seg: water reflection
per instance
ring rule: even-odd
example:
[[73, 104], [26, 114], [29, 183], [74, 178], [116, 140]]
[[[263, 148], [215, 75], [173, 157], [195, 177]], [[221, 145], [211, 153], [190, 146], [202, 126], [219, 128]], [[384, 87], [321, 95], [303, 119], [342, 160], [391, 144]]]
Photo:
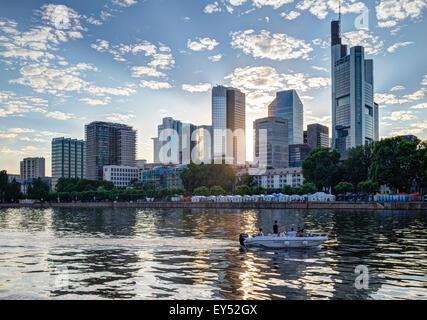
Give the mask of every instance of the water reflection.
[[[427, 228], [427, 214], [423, 212], [341, 212], [325, 210], [300, 211], [280, 210], [189, 210], [89, 209], [85, 210], [57, 209], [9, 209], [0, 211], [0, 298], [111, 299], [139, 299], [143, 298], [162, 299], [178, 298], [183, 299], [410, 299], [427, 298]], [[320, 250], [264, 250], [260, 249], [242, 250], [237, 243], [238, 233], [255, 233], [259, 227], [270, 233], [274, 220], [287, 229], [300, 226], [315, 233], [328, 235], [329, 239]], [[360, 290], [355, 287], [355, 267], [363, 264], [369, 269], [369, 288]], [[57, 279], [65, 274], [68, 282], [66, 286], [58, 286]]]

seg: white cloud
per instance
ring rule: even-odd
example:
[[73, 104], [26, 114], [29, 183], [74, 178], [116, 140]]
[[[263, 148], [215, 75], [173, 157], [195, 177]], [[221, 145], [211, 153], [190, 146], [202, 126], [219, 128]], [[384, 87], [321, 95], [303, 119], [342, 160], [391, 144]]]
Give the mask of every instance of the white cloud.
[[209, 83], [203, 83], [196, 85], [184, 84], [182, 85], [182, 89], [185, 91], [192, 92], [190, 93], [199, 92], [206, 92], [210, 90], [211, 90], [211, 84]]
[[[334, 11], [333, 12], [338, 14], [339, 8], [338, 0], [301, 0], [296, 6], [297, 9], [302, 10], [307, 10], [318, 18], [321, 19], [325, 19], [330, 11]], [[364, 3], [360, 1], [354, 0], [349, 0], [342, 3], [341, 11], [343, 14], [350, 13], [358, 13], [362, 11], [366, 7]]]
[[421, 83], [421, 85], [426, 86], [427, 86], [427, 75], [425, 75]]
[[32, 133], [36, 130], [32, 129], [24, 128], [10, 128], [9, 130], [8, 128], [8, 132], [19, 134], [24, 133]]
[[423, 0], [381, 0], [379, 4], [376, 7], [376, 15], [378, 22], [379, 27], [383, 27], [383, 28], [396, 26], [395, 25], [400, 21], [408, 18], [415, 19], [422, 17], [422, 12], [427, 6], [427, 1]]
[[387, 49], [388, 52], [393, 53], [395, 52], [397, 48], [401, 47], [405, 47], [409, 45], [414, 44], [414, 42], [410, 41], [406, 41], [408, 42], [402, 42], [396, 43], [391, 46]]
[[286, 19], [289, 20], [293, 20], [300, 16], [301, 14], [300, 12], [294, 11], [293, 10], [288, 13], [285, 12], [281, 13], [281, 16]]
[[58, 111], [54, 111], [52, 112], [48, 112], [46, 115], [46, 117], [51, 118], [58, 120], [68, 120], [74, 118], [75, 118], [74, 114], [69, 113], [65, 113]]
[[171, 88], [172, 86], [167, 82], [151, 81], [141, 80], [140, 85], [141, 87], [145, 88], [149, 88], [154, 90], [165, 89]]
[[218, 55], [210, 56], [209, 55], [208, 59], [213, 62], [218, 62], [222, 59], [223, 55], [221, 54], [216, 54]]
[[310, 45], [303, 40], [296, 39], [285, 34], [270, 34], [270, 32], [263, 30], [258, 34], [254, 34], [254, 30], [248, 30], [244, 31], [240, 31], [231, 33], [232, 38], [231, 47], [242, 49], [245, 54], [251, 55], [255, 58], [265, 58], [282, 61], [284, 60], [301, 58], [304, 59], [309, 59], [309, 53], [314, 50]]
[[284, 5], [285, 4], [291, 3], [295, 0], [253, 0], [253, 4], [257, 7], [260, 8], [263, 6], [271, 6], [275, 9], [277, 9]]
[[312, 68], [319, 71], [323, 71], [329, 73], [329, 70], [327, 68], [315, 66], [312, 66]]
[[405, 87], [401, 85], [399, 85], [392, 87], [390, 90], [391, 92], [403, 90], [407, 89]]
[[210, 4], [208, 4], [204, 9], [204, 11], [206, 14], [210, 14], [216, 12], [221, 12], [221, 8], [219, 8], [219, 4], [216, 0], [214, 3]]
[[137, 1], [133, 0], [113, 0], [112, 3], [119, 6], [124, 7], [129, 7], [137, 3]]
[[380, 40], [380, 36], [375, 36], [370, 32], [363, 30], [359, 30], [357, 31], [353, 31], [345, 33], [341, 36], [344, 38], [343, 42], [351, 47], [358, 46], [363, 46], [365, 49], [365, 53], [373, 55], [376, 55], [382, 52], [384, 45], [384, 41]]
[[94, 106], [106, 105], [110, 103], [111, 102], [111, 98], [109, 97], [105, 97], [104, 99], [100, 99], [86, 98], [81, 98], [79, 101], [83, 102], [89, 105]]
[[135, 118], [135, 115], [133, 114], [127, 114], [114, 113], [107, 115], [106, 119], [110, 121], [119, 122], [126, 122], [130, 121], [130, 120]]
[[407, 121], [411, 120], [415, 118], [411, 111], [393, 111], [390, 116], [383, 117], [384, 120], [399, 121]]
[[427, 109], [427, 103], [420, 103], [420, 104], [410, 107], [410, 109]]
[[132, 77], [139, 78], [144, 76], [155, 77], [165, 77], [166, 75], [165, 73], [158, 71], [154, 68], [143, 66], [135, 66], [131, 68], [132, 73]]
[[214, 49], [215, 47], [219, 45], [219, 44], [215, 39], [211, 39], [207, 37], [203, 38], [197, 38], [197, 40], [193, 41], [189, 40], [188, 38], [187, 46], [190, 50], [197, 51], [201, 51], [206, 50], [210, 51]]

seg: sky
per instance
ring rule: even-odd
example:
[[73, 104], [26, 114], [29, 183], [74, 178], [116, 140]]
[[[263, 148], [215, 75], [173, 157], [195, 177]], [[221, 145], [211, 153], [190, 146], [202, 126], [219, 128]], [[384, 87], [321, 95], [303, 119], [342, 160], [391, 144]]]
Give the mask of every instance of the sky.
[[[71, 1], [1, 0], [0, 5], [0, 168], [19, 174], [19, 161], [26, 157], [41, 156], [46, 158], [46, 174], [51, 175], [50, 145], [52, 138], [63, 136], [84, 140], [84, 125], [94, 121], [111, 121], [132, 125], [138, 132], [138, 159], [153, 160], [152, 138], [157, 135], [157, 126], [165, 116], [199, 125], [211, 124], [211, 87], [219, 84], [236, 87], [247, 94], [247, 158], [251, 161], [253, 141], [252, 123], [255, 119], [267, 116], [267, 107], [279, 90], [296, 89], [304, 104], [304, 124], [320, 123], [331, 127], [330, 44], [330, 21], [338, 18], [338, 0], [75, 0]], [[342, 31], [345, 44], [365, 46], [366, 58], [374, 58], [375, 101], [380, 104], [380, 137], [386, 137], [404, 134], [413, 134], [427, 140], [427, 93], [426, 40], [427, 23], [424, 19], [427, 0], [384, 0], [370, 1], [342, 0]]]

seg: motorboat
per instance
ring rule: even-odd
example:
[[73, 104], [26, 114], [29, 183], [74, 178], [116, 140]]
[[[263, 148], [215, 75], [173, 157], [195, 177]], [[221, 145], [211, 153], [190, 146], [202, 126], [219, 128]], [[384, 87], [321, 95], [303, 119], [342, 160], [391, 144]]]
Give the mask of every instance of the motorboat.
[[278, 249], [287, 248], [310, 248], [317, 247], [324, 243], [328, 238], [324, 236], [313, 236], [313, 235], [301, 237], [293, 237], [273, 235], [263, 236], [258, 236], [250, 237], [246, 234], [240, 234], [239, 241], [242, 246], [247, 247], [261, 247]]

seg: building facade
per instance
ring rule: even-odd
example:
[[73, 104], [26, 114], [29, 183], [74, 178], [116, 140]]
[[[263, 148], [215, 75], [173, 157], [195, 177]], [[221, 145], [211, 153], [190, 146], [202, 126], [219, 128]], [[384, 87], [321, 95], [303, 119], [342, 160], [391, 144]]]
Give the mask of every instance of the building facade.
[[156, 190], [164, 189], [183, 188], [182, 182], [180, 178], [181, 173], [185, 167], [184, 165], [158, 165], [156, 166], [151, 166], [148, 168], [140, 171], [140, 180], [143, 186], [151, 183]]
[[246, 98], [244, 93], [237, 89], [223, 86], [217, 86], [212, 89], [212, 128], [213, 132], [212, 155], [214, 159], [226, 159], [229, 163], [240, 164], [244, 163], [246, 159]]
[[302, 168], [298, 167], [299, 168], [287, 168], [268, 170], [262, 175], [253, 176], [254, 179], [258, 186], [270, 189], [281, 189], [287, 185], [294, 187], [300, 187], [304, 182], [304, 180], [302, 172]]
[[45, 177], [45, 158], [39, 157], [35, 158], [27, 158], [23, 159], [20, 163], [20, 179], [22, 183], [29, 179], [34, 179], [41, 178]]
[[329, 142], [329, 128], [320, 124], [311, 124], [307, 126], [307, 143], [309, 147], [313, 149], [323, 147], [328, 148], [330, 147]]
[[[259, 162], [261, 164], [265, 164], [269, 167], [276, 168], [285, 168], [289, 167], [288, 142], [288, 121], [289, 120], [275, 117], [269, 117], [258, 119], [254, 122], [254, 160]], [[265, 130], [267, 135], [266, 145], [263, 146], [260, 139], [260, 130]]]
[[278, 92], [277, 91], [275, 100], [268, 106], [268, 117], [277, 117], [289, 120], [288, 121], [288, 140], [289, 144], [303, 144], [304, 140], [303, 125], [303, 105], [296, 91], [294, 90], [288, 90], [284, 91]]
[[116, 188], [125, 188], [129, 187], [133, 183], [139, 181], [139, 173], [140, 169], [136, 167], [122, 166], [117, 166], [111, 165], [113, 166], [104, 166], [103, 180], [112, 182]]
[[289, 145], [289, 167], [302, 167], [302, 164], [305, 159], [310, 153], [312, 149], [307, 145], [305, 144], [300, 144], [296, 145]]
[[84, 179], [84, 141], [68, 138], [60, 137], [62, 138], [53, 138], [51, 145], [52, 176], [52, 188], [55, 189], [58, 179], [62, 177], [70, 179], [71, 178], [75, 178]]
[[135, 167], [136, 155], [136, 132], [132, 127], [122, 124], [103, 122], [94, 122], [85, 126], [85, 176], [89, 180], [103, 180], [103, 167], [110, 165], [126, 166]]
[[365, 59], [365, 54], [363, 46], [358, 46], [351, 48], [349, 52], [347, 46], [342, 44], [341, 33], [341, 21], [332, 21], [331, 27], [332, 41], [331, 45], [332, 67], [332, 147], [340, 152], [344, 159], [349, 149], [359, 145], [363, 145], [378, 141], [378, 128], [379, 124], [378, 111], [378, 105], [374, 103], [374, 87], [373, 60]]

